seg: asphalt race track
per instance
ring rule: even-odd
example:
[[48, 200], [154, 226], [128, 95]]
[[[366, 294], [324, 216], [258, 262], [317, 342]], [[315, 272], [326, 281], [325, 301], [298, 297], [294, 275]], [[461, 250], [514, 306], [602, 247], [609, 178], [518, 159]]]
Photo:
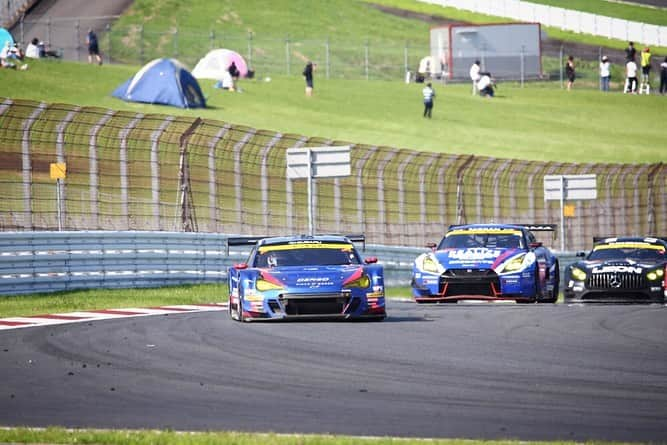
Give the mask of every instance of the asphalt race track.
[[132, 318], [0, 331], [0, 425], [124, 428], [169, 428], [179, 430], [231, 430], [420, 437], [656, 441], [667, 441], [667, 308], [663, 306], [605, 306], [458, 304], [418, 306], [411, 302], [389, 302], [389, 318], [381, 323], [304, 322], [239, 324], [228, 319], [225, 311]]

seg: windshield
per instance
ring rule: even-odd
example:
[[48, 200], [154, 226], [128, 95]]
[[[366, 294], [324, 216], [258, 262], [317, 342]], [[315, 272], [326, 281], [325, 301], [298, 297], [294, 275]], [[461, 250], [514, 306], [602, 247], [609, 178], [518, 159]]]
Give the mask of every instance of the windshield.
[[259, 248], [254, 263], [254, 267], [265, 268], [289, 266], [316, 266], [360, 264], [360, 260], [351, 244], [337, 243], [315, 243], [313, 244], [286, 244], [263, 246]]
[[476, 248], [480, 247], [493, 248], [523, 248], [523, 239], [520, 231], [513, 230], [492, 232], [484, 231], [477, 232], [471, 231], [454, 231], [447, 234], [440, 244], [438, 249], [465, 248]]
[[604, 244], [595, 246], [593, 250], [589, 255], [588, 260], [594, 260], [632, 259], [632, 260], [654, 262], [667, 261], [664, 247], [647, 243], [615, 243], [613, 244]]

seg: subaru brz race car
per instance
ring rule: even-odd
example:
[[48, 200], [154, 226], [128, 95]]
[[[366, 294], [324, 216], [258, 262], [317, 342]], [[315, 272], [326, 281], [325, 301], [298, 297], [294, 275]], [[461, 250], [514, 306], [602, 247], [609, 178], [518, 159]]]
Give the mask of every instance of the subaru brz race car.
[[451, 226], [438, 246], [432, 245], [432, 252], [422, 254], [414, 261], [412, 283], [413, 295], [417, 303], [434, 302], [454, 302], [460, 300], [513, 300], [519, 302], [555, 302], [558, 296], [559, 282], [559, 267], [557, 258], [535, 238], [531, 230], [555, 231], [555, 225], [532, 226], [497, 224], [474, 224], [468, 225]]
[[383, 274], [383, 266], [376, 264], [378, 258], [370, 257], [363, 260], [351, 241], [365, 241], [362, 235], [349, 237], [328, 235], [261, 238], [229, 238], [228, 245], [254, 245], [246, 263], [236, 264], [228, 270], [229, 300], [229, 315], [237, 321], [272, 320], [321, 317], [328, 318], [370, 318], [380, 320], [386, 317]]
[[646, 237], [620, 237], [616, 238], [594, 238], [594, 245], [592, 251], [586, 257], [583, 252], [579, 254], [584, 259], [568, 266], [564, 271], [565, 284], [564, 297], [566, 302], [583, 301], [614, 302], [656, 302], [663, 303], [667, 297], [667, 243], [665, 239]]

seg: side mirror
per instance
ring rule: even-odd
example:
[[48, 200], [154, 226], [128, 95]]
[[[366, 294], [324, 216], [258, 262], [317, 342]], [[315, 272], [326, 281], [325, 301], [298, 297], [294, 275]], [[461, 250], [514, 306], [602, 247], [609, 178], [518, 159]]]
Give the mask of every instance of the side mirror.
[[248, 268], [248, 264], [246, 263], [238, 263], [233, 265], [234, 269], [239, 270], [243, 270]]
[[436, 250], [437, 245], [434, 243], [427, 243], [426, 246], [427, 247], [434, 251]]
[[582, 258], [586, 256], [586, 255], [585, 251], [579, 251], [576, 253], [576, 257], [582, 257]]
[[531, 249], [535, 249], [543, 246], [543, 243], [541, 242], [532, 242], [534, 243], [530, 243], [529, 246]]
[[368, 257], [363, 261], [367, 264], [373, 264], [378, 262], [378, 258], [373, 256], [372, 257]]

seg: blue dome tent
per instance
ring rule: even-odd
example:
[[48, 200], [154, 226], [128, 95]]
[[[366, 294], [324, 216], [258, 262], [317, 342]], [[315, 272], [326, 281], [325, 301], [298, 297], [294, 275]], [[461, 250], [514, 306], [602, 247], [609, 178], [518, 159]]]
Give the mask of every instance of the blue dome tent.
[[9, 42], [11, 46], [12, 45], [14, 44], [14, 40], [11, 34], [8, 30], [4, 28], [0, 28], [0, 49], [4, 48], [6, 44], [6, 42]]
[[162, 58], [153, 60], [140, 69], [136, 74], [120, 86], [113, 92], [112, 96], [126, 101], [168, 105], [184, 108], [206, 108], [206, 103], [198, 82], [186, 68], [178, 60]]

